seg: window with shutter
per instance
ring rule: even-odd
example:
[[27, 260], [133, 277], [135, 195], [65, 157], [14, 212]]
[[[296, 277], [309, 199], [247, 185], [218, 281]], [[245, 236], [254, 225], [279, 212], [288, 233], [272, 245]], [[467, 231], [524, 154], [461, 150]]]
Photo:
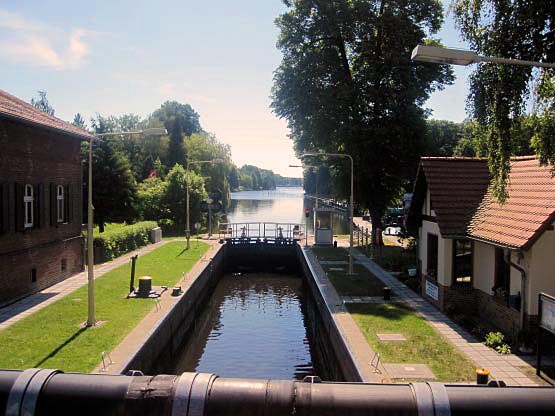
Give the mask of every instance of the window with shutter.
[[23, 201], [24, 199], [24, 227], [29, 228], [33, 227], [34, 221], [34, 217], [35, 213], [34, 206], [35, 201], [34, 198], [34, 189], [32, 185], [26, 184], [25, 187], [25, 191]]

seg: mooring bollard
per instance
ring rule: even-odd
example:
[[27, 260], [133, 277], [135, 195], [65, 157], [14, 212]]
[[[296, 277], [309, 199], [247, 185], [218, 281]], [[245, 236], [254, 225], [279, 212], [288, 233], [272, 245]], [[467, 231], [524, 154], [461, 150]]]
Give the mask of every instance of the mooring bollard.
[[490, 372], [486, 369], [482, 368], [478, 368], [477, 370], [476, 368], [476, 383], [479, 385], [487, 385]]

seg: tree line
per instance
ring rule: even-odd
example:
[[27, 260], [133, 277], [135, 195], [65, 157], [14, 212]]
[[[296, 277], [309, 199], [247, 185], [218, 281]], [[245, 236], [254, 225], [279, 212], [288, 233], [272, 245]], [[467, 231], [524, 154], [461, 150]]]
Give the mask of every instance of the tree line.
[[[168, 134], [156, 137], [146, 137], [142, 135], [114, 135], [96, 138], [93, 142], [93, 194], [95, 221], [102, 233], [107, 222], [132, 222], [140, 220], [154, 220], [171, 232], [183, 232], [185, 228], [187, 186], [189, 187], [190, 205], [190, 224], [203, 223], [207, 214], [201, 211], [201, 203], [211, 195], [219, 195], [224, 213], [230, 204], [230, 192], [240, 190], [275, 189], [277, 176], [271, 171], [247, 164], [239, 169], [231, 160], [231, 149], [201, 127], [198, 114], [190, 105], [168, 100], [145, 118], [132, 114], [104, 116], [97, 114], [91, 118], [89, 127], [80, 113], [75, 114], [73, 124], [98, 136], [106, 133], [139, 131], [151, 128], [165, 128]], [[89, 144], [83, 142], [81, 152], [83, 163], [83, 211], [87, 210], [88, 168], [88, 158]], [[39, 97], [30, 101], [32, 105], [52, 115], [56, 112], [49, 102], [44, 91], [39, 91]], [[196, 163], [199, 161], [214, 161], [214, 163]]]

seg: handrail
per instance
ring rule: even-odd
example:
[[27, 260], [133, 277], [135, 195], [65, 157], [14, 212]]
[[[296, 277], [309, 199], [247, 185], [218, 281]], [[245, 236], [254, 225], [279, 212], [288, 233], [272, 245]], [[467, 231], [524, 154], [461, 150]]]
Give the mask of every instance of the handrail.
[[304, 236], [305, 230], [304, 224], [298, 223], [263, 222], [241, 222], [233, 223], [221, 223], [219, 227], [219, 238], [235, 238], [288, 239], [299, 240]]

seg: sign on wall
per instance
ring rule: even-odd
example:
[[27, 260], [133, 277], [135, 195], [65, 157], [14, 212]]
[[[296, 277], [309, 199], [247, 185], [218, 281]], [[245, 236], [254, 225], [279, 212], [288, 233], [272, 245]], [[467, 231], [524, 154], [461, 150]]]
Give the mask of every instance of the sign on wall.
[[546, 296], [542, 294], [540, 297], [540, 304], [541, 310], [540, 317], [540, 326], [545, 329], [555, 334], [555, 300], [551, 297]]
[[431, 282], [427, 280], [426, 279], [425, 291], [426, 295], [437, 301], [438, 301], [439, 295], [439, 291], [438, 286]]

